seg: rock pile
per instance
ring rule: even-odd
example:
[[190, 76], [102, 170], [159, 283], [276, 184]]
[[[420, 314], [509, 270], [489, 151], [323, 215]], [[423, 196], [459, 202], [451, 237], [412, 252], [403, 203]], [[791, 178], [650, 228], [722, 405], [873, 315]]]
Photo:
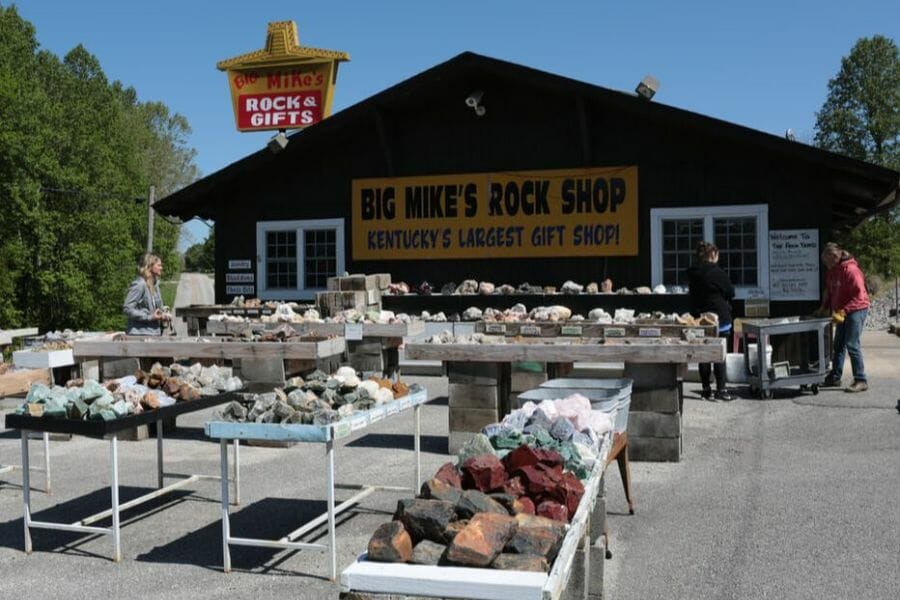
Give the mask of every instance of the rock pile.
[[147, 373], [140, 370], [135, 375], [109, 381], [102, 385], [94, 380], [71, 380], [63, 387], [58, 386], [48, 387], [42, 384], [33, 384], [22, 406], [15, 413], [39, 417], [82, 420], [110, 420], [171, 405], [177, 402], [198, 400], [201, 396], [239, 390], [242, 386], [241, 379], [233, 376], [229, 367], [204, 367], [198, 363], [188, 367], [176, 363], [167, 368], [156, 362]]
[[318, 370], [307, 376], [305, 380], [299, 377], [289, 380], [284, 388], [276, 388], [273, 392], [255, 395], [231, 402], [218, 413], [217, 417], [230, 422], [282, 423], [325, 425], [340, 421], [358, 411], [368, 410], [410, 394], [411, 388], [404, 383], [374, 378], [362, 381], [351, 367], [342, 367], [335, 375], [329, 376]]

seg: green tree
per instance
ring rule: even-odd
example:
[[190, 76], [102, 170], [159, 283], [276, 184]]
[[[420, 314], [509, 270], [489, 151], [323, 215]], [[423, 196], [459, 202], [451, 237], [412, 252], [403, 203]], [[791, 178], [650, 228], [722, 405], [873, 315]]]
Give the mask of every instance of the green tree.
[[[900, 169], [900, 51], [892, 39], [879, 35], [857, 41], [849, 55], [843, 58], [839, 72], [828, 84], [828, 95], [822, 108], [817, 114], [815, 142], [819, 147], [896, 170]], [[859, 260], [865, 270], [887, 276], [900, 276], [900, 214], [896, 211], [872, 217], [850, 232], [845, 233], [841, 241]]]
[[[92, 329], [122, 328], [121, 303], [147, 239], [146, 203], [134, 199], [146, 199], [151, 184], [156, 186], [159, 197], [195, 179], [194, 151], [187, 144], [188, 122], [159, 102], [140, 102], [134, 89], [107, 80], [98, 60], [79, 44], [61, 59], [39, 47], [32, 25], [20, 17], [14, 7], [0, 9], [0, 180], [0, 327], [35, 324], [43, 329], [65, 327]], [[180, 226], [157, 218], [154, 234], [154, 251], [163, 257], [168, 271], [177, 270], [176, 247]]]
[[193, 272], [212, 272], [215, 268], [215, 258], [214, 251], [215, 243], [214, 232], [212, 232], [204, 242], [193, 245], [186, 250], [184, 257], [185, 270]]

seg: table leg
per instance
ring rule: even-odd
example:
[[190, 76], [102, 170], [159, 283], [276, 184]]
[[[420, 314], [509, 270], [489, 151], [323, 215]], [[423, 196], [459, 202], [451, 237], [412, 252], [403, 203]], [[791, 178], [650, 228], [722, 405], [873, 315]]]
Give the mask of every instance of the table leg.
[[44, 431], [43, 435], [44, 457], [45, 486], [45, 490], [48, 495], [51, 495], [51, 481], [50, 458], [49, 433]]
[[421, 405], [416, 405], [414, 408], [414, 420], [415, 424], [414, 431], [415, 472], [415, 480], [413, 488], [413, 493], [418, 494], [421, 481], [421, 466], [420, 443], [420, 411]]
[[240, 505], [240, 461], [239, 440], [235, 439], [233, 442], [233, 454], [234, 462], [233, 471], [234, 493], [234, 505]]
[[157, 472], [158, 476], [157, 479], [158, 489], [164, 488], [164, 470], [163, 447], [163, 423], [161, 419], [157, 419], [156, 424], [157, 458]]
[[220, 442], [220, 465], [222, 525], [223, 557], [223, 570], [227, 573], [231, 572], [231, 560], [228, 540], [230, 536], [229, 495], [228, 466], [228, 455], [227, 440], [221, 437]]
[[120, 537], [119, 491], [118, 472], [117, 435], [113, 434], [110, 440], [111, 480], [112, 524], [112, 530], [114, 549], [113, 561], [118, 562], [121, 560]]
[[28, 431], [22, 429], [21, 434], [22, 464], [23, 476], [23, 511], [24, 533], [24, 546], [25, 552], [30, 554], [32, 551], [32, 542], [29, 525], [31, 520], [30, 507], [30, 469], [28, 439]]
[[329, 541], [331, 557], [331, 580], [335, 582], [337, 575], [336, 539], [335, 512], [335, 483], [334, 460], [334, 439], [326, 441], [327, 477], [327, 502]]

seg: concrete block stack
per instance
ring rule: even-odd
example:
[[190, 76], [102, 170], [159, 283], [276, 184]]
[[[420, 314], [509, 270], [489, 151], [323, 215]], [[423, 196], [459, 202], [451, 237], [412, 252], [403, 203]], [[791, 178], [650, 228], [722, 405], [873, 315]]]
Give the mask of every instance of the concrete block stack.
[[391, 274], [375, 274], [369, 275], [356, 274], [347, 276], [327, 278], [327, 291], [316, 293], [316, 305], [322, 316], [332, 316], [344, 310], [355, 309], [364, 312], [371, 310], [376, 310], [380, 311], [382, 307], [381, 300], [382, 293], [388, 288], [391, 282]]
[[679, 364], [638, 364], [630, 363], [626, 365], [624, 377], [634, 379], [628, 427], [629, 458], [636, 461], [679, 462], [681, 458], [682, 450], [682, 413], [681, 380], [679, 376]]
[[508, 398], [508, 373], [504, 373], [504, 365], [499, 363], [449, 362], [447, 366], [449, 385], [449, 454], [456, 454], [469, 439], [487, 425], [499, 421], [503, 416], [501, 401]]

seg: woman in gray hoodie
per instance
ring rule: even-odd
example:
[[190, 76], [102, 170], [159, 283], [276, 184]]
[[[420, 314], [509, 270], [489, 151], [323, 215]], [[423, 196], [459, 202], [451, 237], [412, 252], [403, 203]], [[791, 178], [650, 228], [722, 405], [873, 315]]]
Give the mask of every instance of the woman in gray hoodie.
[[130, 335], [161, 335], [163, 322], [168, 319], [168, 315], [162, 311], [163, 306], [158, 284], [163, 268], [162, 261], [158, 256], [151, 254], [143, 254], [139, 262], [138, 269], [139, 274], [131, 283], [124, 302], [123, 311], [127, 318], [126, 333]]

